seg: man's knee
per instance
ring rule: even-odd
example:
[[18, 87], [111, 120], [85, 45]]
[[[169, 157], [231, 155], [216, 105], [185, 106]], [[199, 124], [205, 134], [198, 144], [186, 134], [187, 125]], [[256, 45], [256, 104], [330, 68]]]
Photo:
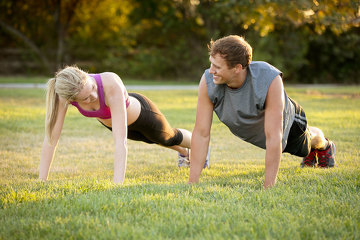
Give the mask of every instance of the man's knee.
[[325, 148], [326, 144], [326, 142], [325, 138], [319, 135], [314, 135], [316, 136], [312, 136], [311, 143], [311, 147], [314, 149], [321, 149]]

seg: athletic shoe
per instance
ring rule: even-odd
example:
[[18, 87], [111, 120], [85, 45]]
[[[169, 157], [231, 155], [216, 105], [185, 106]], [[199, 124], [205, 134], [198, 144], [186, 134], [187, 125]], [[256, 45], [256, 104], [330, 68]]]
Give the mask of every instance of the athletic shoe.
[[204, 168], [210, 168], [210, 146], [209, 144], [207, 156], [205, 162], [203, 169]]
[[301, 163], [301, 168], [308, 167], [314, 167], [317, 161], [317, 150], [315, 149], [311, 149], [311, 152], [307, 155], [309, 156], [304, 157], [302, 162]]
[[187, 148], [188, 156], [180, 155], [182, 154], [178, 153], [178, 167], [190, 167], [189, 152], [189, 151]]
[[336, 147], [334, 143], [332, 141], [328, 140], [328, 145], [327, 149], [323, 150], [317, 150], [318, 162], [318, 166], [321, 167], [328, 168], [336, 166], [335, 159]]
[[[178, 153], [178, 167], [190, 167], [189, 153], [189, 149], [188, 152], [188, 156], [180, 155], [182, 154]], [[205, 161], [203, 169], [204, 168], [210, 168], [210, 147], [209, 145], [207, 156]]]

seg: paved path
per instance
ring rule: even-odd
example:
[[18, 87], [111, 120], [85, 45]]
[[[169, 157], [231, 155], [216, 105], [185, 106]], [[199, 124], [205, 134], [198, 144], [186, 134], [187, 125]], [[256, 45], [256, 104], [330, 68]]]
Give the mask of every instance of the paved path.
[[[197, 90], [198, 86], [199, 85], [128, 85], [126, 86], [127, 90]], [[46, 88], [46, 84], [34, 83], [0, 83], [0, 88], [26, 88], [35, 88], [44, 89]]]
[[[198, 89], [198, 85], [126, 85], [127, 90], [196, 90]], [[46, 88], [46, 84], [36, 83], [0, 83], [0, 88], [33, 88], [37, 88], [44, 89]], [[345, 86], [346, 85], [330, 84], [287, 84], [289, 85], [285, 85], [285, 87], [307, 88], [332, 88], [341, 86]]]

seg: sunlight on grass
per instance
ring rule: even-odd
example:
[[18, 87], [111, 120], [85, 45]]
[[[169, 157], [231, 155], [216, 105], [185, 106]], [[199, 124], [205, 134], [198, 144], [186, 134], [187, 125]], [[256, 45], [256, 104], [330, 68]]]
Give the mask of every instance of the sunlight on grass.
[[[335, 142], [337, 147], [337, 167], [333, 169], [299, 168], [301, 159], [287, 154], [283, 154], [276, 187], [270, 190], [263, 191], [265, 151], [237, 139], [215, 116], [211, 132], [211, 168], [203, 170], [200, 184], [188, 185], [189, 169], [177, 168], [177, 153], [166, 148], [134, 141], [128, 141], [128, 165], [124, 185], [112, 184], [114, 154], [112, 134], [96, 121], [82, 117], [73, 106], [69, 109], [55, 158], [51, 168], [48, 183], [38, 182], [39, 157], [44, 134], [45, 96], [43, 90], [37, 89], [0, 90], [0, 210], [0, 239], [38, 239], [47, 238], [66, 239], [70, 238], [133, 239], [191, 238], [196, 239], [267, 239], [356, 239], [360, 238], [359, 222], [360, 181], [360, 87], [342, 87], [321, 89], [304, 89], [290, 88], [288, 93], [305, 108], [310, 125], [321, 127], [327, 136]], [[140, 91], [155, 102], [168, 119], [172, 126], [192, 130], [195, 119], [197, 91], [183, 91]]]

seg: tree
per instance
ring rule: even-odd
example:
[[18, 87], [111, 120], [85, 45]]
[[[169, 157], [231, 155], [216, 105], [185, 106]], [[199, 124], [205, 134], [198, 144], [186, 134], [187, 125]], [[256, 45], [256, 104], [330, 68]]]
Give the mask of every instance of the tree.
[[[339, 79], [339, 72], [343, 72], [342, 76], [348, 75], [357, 76], [356, 68], [351, 63], [356, 61], [360, 53], [355, 46], [360, 45], [359, 26], [360, 2], [353, 0], [300, 0], [296, 1], [280, 0], [149, 0], [94, 0], [90, 1], [80, 0], [1, 0], [0, 5], [0, 48], [24, 48], [33, 53], [32, 60], [41, 63], [47, 73], [66, 64], [76, 64], [90, 71], [114, 71], [122, 75], [149, 78], [197, 78], [208, 65], [206, 46], [210, 40], [231, 34], [243, 35], [254, 46], [254, 59], [269, 61], [283, 70], [286, 77], [293, 80], [312, 79], [302, 73], [307, 72], [312, 77], [320, 71], [331, 71], [323, 67], [330, 63], [341, 67], [340, 71], [323, 74], [315, 77], [319, 81]], [[314, 61], [321, 62], [318, 66], [317, 72], [310, 66]], [[325, 54], [335, 57], [331, 60], [325, 57], [316, 57]], [[355, 82], [360, 81], [355, 77]]]

